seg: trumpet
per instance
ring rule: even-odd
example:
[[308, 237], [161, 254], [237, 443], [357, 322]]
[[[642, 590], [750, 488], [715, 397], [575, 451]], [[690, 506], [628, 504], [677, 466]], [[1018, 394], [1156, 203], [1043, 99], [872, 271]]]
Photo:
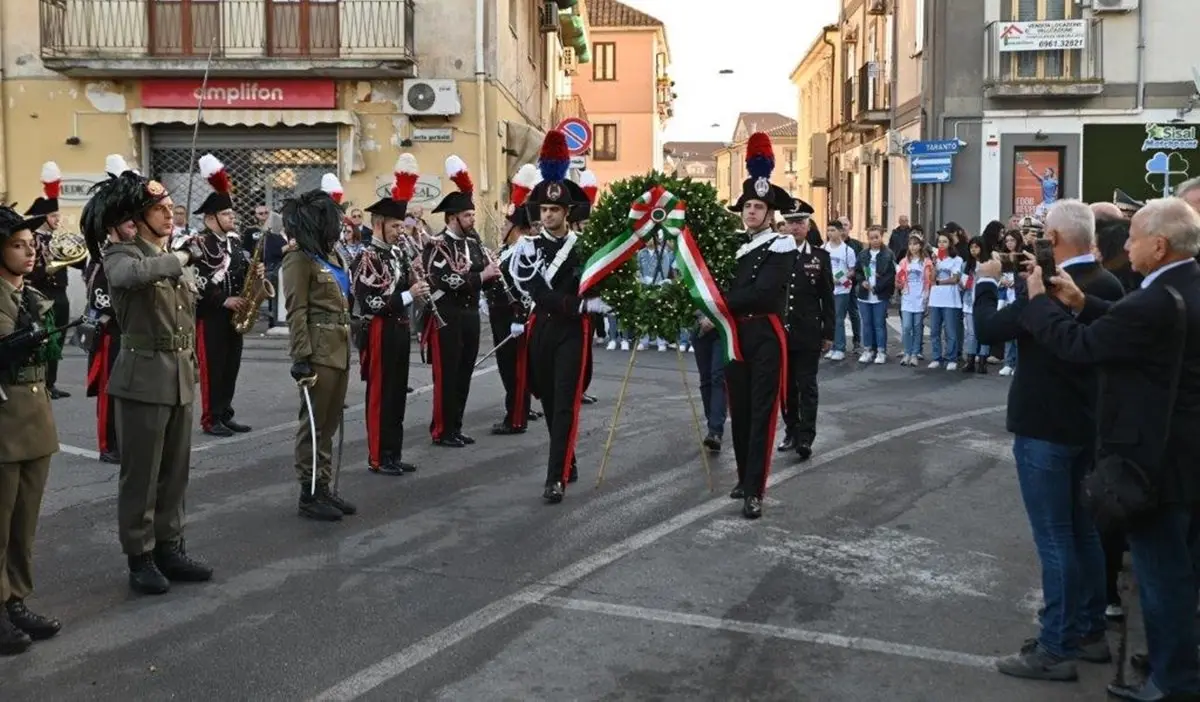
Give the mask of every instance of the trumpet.
[[[410, 270], [415, 282], [424, 282], [428, 283], [428, 278], [423, 264], [421, 261], [421, 256], [419, 252], [418, 254], [410, 258]], [[425, 300], [433, 317], [438, 329], [444, 328], [447, 324], [437, 308], [436, 302], [431, 290]]]
[[504, 275], [497, 257], [491, 250], [481, 245], [482, 248], [490, 263], [500, 270], [499, 280], [503, 290], [507, 297], [509, 303], [512, 304], [518, 302], [518, 298], [513, 293], [507, 279]]
[[64, 268], [76, 265], [87, 259], [89, 254], [85, 238], [79, 233], [69, 233], [61, 230], [53, 234], [45, 253], [47, 259], [45, 267], [46, 272], [52, 274], [57, 272]]

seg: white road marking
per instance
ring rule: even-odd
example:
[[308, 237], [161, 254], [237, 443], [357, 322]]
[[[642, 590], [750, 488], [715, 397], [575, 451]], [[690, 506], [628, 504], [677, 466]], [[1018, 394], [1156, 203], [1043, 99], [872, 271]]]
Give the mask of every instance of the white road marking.
[[[299, 422], [294, 420], [288, 422], [260, 429], [256, 429], [248, 433], [217, 439], [193, 446], [192, 453], [206, 451], [211, 449], [257, 439], [264, 436], [295, 429]], [[99, 460], [99, 455], [97, 451], [60, 443], [60, 452], [95, 460]], [[499, 366], [489, 365], [474, 371], [471, 377], [475, 378], [497, 371]], [[415, 388], [409, 396], [425, 394], [432, 391], [434, 385], [430, 384]], [[364, 409], [365, 403], [358, 403], [347, 408], [346, 412], [357, 412]]]
[[863, 652], [875, 653], [990, 670], [994, 668], [996, 658], [861, 637], [856, 637], [757, 623], [633, 606], [552, 596], [528, 604], [640, 620], [761, 636]]
[[[528, 586], [496, 601], [431, 635], [380, 661], [357, 672], [314, 697], [319, 701], [347, 701], [357, 699], [420, 664], [532, 604], [542, 601], [560, 588], [572, 586], [595, 572], [680, 530], [729, 507], [731, 502], [725, 495], [721, 495], [640, 532], [550, 575], [543, 582]], [[997, 412], [1006, 408], [1002, 405], [966, 412], [961, 412], [900, 427], [829, 451], [804, 464], [779, 470], [771, 475], [767, 485], [774, 487], [821, 466], [913, 433]]]

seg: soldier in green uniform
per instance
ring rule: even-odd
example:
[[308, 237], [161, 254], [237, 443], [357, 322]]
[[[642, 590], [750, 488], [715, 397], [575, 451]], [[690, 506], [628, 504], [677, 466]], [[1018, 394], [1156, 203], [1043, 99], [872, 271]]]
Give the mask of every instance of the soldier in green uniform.
[[34, 269], [36, 248], [33, 233], [42, 223], [44, 215], [25, 220], [12, 209], [0, 206], [0, 390], [0, 494], [0, 600], [6, 605], [0, 609], [0, 656], [25, 652], [33, 641], [52, 637], [60, 630], [59, 622], [31, 612], [23, 603], [32, 591], [32, 546], [52, 455], [60, 449], [46, 381], [47, 354], [45, 340], [29, 333], [36, 323], [46, 328], [53, 326], [53, 302], [24, 280]]
[[107, 227], [133, 220], [137, 236], [109, 244], [103, 255], [113, 309], [122, 333], [121, 347], [110, 375], [108, 393], [115, 398], [116, 428], [121, 455], [118, 503], [119, 540], [128, 560], [130, 588], [144, 594], [166, 594], [172, 582], [201, 582], [211, 579], [212, 569], [186, 555], [183, 537], [184, 503], [189, 474], [196, 372], [194, 344], [195, 307], [198, 290], [193, 269], [188, 266], [200, 258], [197, 250], [169, 252], [173, 201], [163, 185], [127, 169], [96, 186], [100, 216]]
[[[282, 211], [285, 232], [295, 243], [282, 262], [282, 278], [290, 337], [291, 376], [299, 383], [307, 386], [311, 404], [307, 405], [302, 393], [294, 455], [296, 471], [301, 487], [298, 511], [301, 516], [321, 521], [338, 521], [345, 515], [356, 514], [356, 508], [331, 490], [333, 437], [342, 423], [350, 363], [349, 265], [334, 248], [340, 236], [343, 212], [328, 190], [313, 190], [285, 202]], [[316, 428], [315, 457], [309, 418], [310, 411]], [[316, 490], [312, 491], [312, 475], [315, 463], [318, 476]], [[332, 185], [336, 180], [327, 175], [322, 182]]]

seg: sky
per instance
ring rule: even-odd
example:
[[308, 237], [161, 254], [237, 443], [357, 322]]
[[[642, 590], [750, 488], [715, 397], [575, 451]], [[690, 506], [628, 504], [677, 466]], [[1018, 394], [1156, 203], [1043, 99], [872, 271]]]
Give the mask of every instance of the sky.
[[[676, 84], [675, 114], [666, 128], [666, 141], [730, 141], [739, 112], [778, 112], [795, 118], [798, 109], [796, 91], [788, 78], [824, 25], [835, 23], [841, 3], [836, 0], [621, 0], [626, 4], [664, 21], [671, 53], [670, 73]], [[733, 75], [719, 75], [722, 69], [733, 69]], [[705, 6], [712, 6], [712, 11], [701, 12]]]

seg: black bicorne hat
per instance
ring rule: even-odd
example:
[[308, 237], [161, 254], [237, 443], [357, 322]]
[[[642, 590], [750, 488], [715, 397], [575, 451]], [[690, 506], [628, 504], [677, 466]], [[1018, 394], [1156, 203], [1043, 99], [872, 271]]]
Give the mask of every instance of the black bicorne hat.
[[231, 196], [232, 185], [224, 165], [213, 154], [204, 154], [199, 161], [199, 169], [201, 174], [211, 185], [213, 191], [192, 214], [199, 215], [215, 215], [224, 211], [233, 209], [233, 204]]
[[531, 227], [531, 222], [528, 209], [524, 206], [512, 205], [509, 212], [506, 216], [507, 221], [514, 227], [527, 229]]
[[382, 199], [363, 209], [367, 212], [379, 217], [395, 219], [405, 219], [407, 211], [407, 202], [394, 200], [391, 197]]
[[567, 177], [570, 165], [570, 158], [565, 135], [558, 130], [551, 130], [545, 137], [539, 156], [538, 166], [542, 179], [530, 192], [526, 204], [531, 220], [540, 218], [540, 206], [545, 205], [557, 205], [565, 208], [569, 218], [575, 207], [589, 204], [589, 199], [583, 188]]
[[748, 201], [755, 200], [765, 203], [769, 209], [785, 214], [791, 213], [796, 202], [785, 190], [769, 182], [775, 163], [772, 144], [768, 134], [761, 132], [757, 132], [749, 138], [747, 145], [746, 168], [749, 176], [743, 183], [742, 192], [737, 201], [728, 208], [735, 212], [741, 212]]
[[446, 159], [446, 169], [447, 177], [456, 185], [457, 190], [446, 195], [431, 212], [449, 215], [454, 215], [474, 210], [473, 195], [474, 185], [465, 161], [456, 155], [452, 155]]
[[379, 217], [395, 219], [404, 219], [407, 213], [407, 204], [414, 197], [416, 185], [419, 179], [419, 168], [415, 157], [411, 154], [405, 153], [400, 156], [394, 168], [393, 183], [388, 196], [379, 200], [364, 210]]

